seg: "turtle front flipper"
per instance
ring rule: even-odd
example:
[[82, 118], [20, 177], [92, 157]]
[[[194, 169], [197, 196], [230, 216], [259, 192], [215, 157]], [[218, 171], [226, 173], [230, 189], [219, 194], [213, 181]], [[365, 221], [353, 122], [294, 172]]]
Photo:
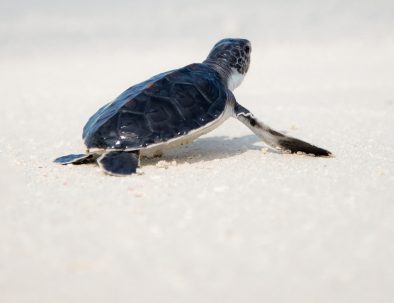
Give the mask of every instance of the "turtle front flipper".
[[105, 153], [97, 159], [97, 162], [106, 174], [117, 176], [126, 176], [135, 173], [139, 165], [139, 152], [137, 151], [130, 152], [120, 151], [111, 151]]
[[54, 162], [60, 164], [64, 165], [71, 164], [77, 165], [91, 163], [95, 162], [97, 156], [93, 154], [72, 154], [64, 156], [55, 159]]
[[332, 153], [322, 148], [313, 145], [298, 139], [291, 137], [285, 135], [272, 129], [259, 120], [248, 110], [239, 104], [235, 102], [234, 111], [235, 117], [243, 123], [250, 129], [260, 138], [266, 143], [270, 146], [277, 149], [292, 153], [303, 153], [316, 156], [332, 156]]

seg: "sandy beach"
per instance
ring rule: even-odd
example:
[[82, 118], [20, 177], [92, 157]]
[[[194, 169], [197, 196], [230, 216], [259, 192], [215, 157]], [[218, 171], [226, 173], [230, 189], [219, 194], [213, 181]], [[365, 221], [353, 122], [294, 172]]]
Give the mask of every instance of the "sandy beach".
[[[0, 187], [0, 303], [39, 302], [190, 302], [392, 302], [394, 277], [394, 26], [392, 1], [327, 1], [323, 4], [311, 1], [269, 3], [264, 1], [220, 1], [213, 3], [205, 1], [171, 1], [167, 3], [118, 1], [110, 5], [103, 1], [69, 1], [65, 4], [47, 1], [0, 4], [0, 92], [2, 108], [0, 146]], [[100, 106], [112, 100], [128, 87], [161, 72], [204, 60], [214, 43], [223, 37], [245, 37], [253, 43], [251, 68], [243, 83], [235, 92], [236, 99], [273, 128], [330, 150], [336, 158], [319, 158], [282, 154], [268, 148], [241, 123], [233, 119], [189, 145], [167, 152], [161, 158], [142, 160], [142, 174], [124, 178], [105, 176], [96, 165], [60, 166], [51, 163], [57, 156], [85, 151], [81, 136], [84, 123]]]

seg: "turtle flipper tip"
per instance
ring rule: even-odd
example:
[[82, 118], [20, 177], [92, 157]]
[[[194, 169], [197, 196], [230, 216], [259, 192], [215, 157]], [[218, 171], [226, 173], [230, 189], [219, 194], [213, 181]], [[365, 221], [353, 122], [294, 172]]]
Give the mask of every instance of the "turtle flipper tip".
[[63, 165], [72, 164], [78, 165], [79, 164], [84, 164], [93, 162], [95, 160], [95, 156], [90, 154], [69, 154], [71, 155], [67, 155], [59, 157], [53, 160], [54, 163]]

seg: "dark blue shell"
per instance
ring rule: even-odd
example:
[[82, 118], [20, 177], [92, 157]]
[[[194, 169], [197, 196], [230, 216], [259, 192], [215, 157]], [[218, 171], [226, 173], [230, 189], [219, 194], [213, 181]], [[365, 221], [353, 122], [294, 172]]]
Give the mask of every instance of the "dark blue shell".
[[146, 81], [131, 87], [124, 92], [112, 102], [99, 109], [89, 120], [83, 129], [83, 138], [88, 148], [116, 149], [137, 149], [185, 135], [191, 131], [200, 128], [218, 118], [225, 109], [228, 93], [218, 73], [210, 67], [203, 64], [193, 64], [182, 68], [155, 76]]

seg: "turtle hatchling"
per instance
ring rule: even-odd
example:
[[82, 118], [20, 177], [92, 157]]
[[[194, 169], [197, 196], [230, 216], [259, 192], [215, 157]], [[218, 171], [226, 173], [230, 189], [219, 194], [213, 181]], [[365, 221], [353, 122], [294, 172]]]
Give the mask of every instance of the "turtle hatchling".
[[292, 153], [303, 153], [318, 156], [331, 156], [330, 152], [295, 138], [290, 137], [272, 129], [258, 119], [248, 110], [237, 102], [232, 91], [240, 85], [249, 68], [251, 52], [251, 43], [245, 39], [224, 39], [216, 43], [204, 62], [191, 64], [181, 68], [159, 74], [139, 84], [132, 86], [111, 102], [99, 109], [88, 121], [84, 127], [82, 136], [87, 149], [86, 154], [73, 154], [57, 158], [54, 162], [62, 164], [81, 164], [97, 162], [103, 171], [110, 175], [123, 176], [135, 173], [140, 164], [140, 157], [160, 155], [163, 150], [186, 144], [218, 127], [229, 117], [234, 117], [251, 129], [260, 139], [273, 148]]

